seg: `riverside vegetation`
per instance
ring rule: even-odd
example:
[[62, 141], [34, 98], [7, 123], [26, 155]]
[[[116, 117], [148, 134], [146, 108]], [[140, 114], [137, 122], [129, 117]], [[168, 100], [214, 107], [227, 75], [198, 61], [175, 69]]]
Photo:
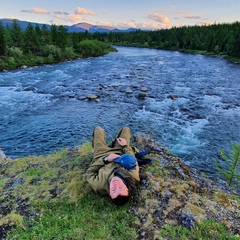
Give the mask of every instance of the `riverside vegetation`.
[[58, 152], [45, 156], [32, 156], [11, 160], [6, 158], [0, 162], [0, 239], [116, 239], [197, 239], [216, 239], [220, 240], [233, 239], [240, 239], [240, 195], [228, 188], [224, 183], [212, 182], [196, 170], [185, 165], [180, 159], [173, 155], [161, 144], [155, 142], [143, 133], [135, 133], [133, 143], [140, 151], [145, 150], [150, 151], [149, 158], [155, 160], [140, 170], [141, 181], [139, 185], [137, 194], [132, 197], [129, 203], [122, 207], [117, 207], [106, 197], [99, 196], [92, 191], [85, 179], [85, 173], [93, 155], [91, 144], [87, 143], [72, 149], [64, 149]]
[[50, 29], [44, 24], [41, 29], [37, 23], [34, 28], [29, 22], [28, 27], [23, 31], [16, 20], [13, 20], [12, 26], [3, 27], [0, 22], [0, 70], [10, 70], [24, 66], [30, 66], [55, 63], [71, 59], [82, 58], [99, 56], [116, 50], [111, 44], [126, 46], [143, 47], [167, 50], [172, 50], [209, 55], [220, 56], [235, 62], [240, 62], [240, 22], [217, 24], [206, 26], [189, 26], [151, 31], [145, 31], [137, 30], [130, 32], [117, 32], [101, 33], [97, 32], [93, 34], [87, 32], [83, 33], [68, 33], [66, 29], [62, 26], [51, 25]]

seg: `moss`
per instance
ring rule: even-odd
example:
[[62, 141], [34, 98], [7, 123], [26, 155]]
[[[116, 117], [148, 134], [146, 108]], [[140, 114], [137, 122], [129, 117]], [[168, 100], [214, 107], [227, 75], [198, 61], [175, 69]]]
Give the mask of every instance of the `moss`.
[[20, 215], [12, 212], [12, 213], [9, 214], [5, 216], [1, 219], [0, 220], [0, 225], [7, 224], [11, 226], [16, 226], [17, 228], [21, 228], [25, 229], [24, 225], [23, 224], [23, 216]]
[[219, 203], [219, 204], [224, 205], [228, 207], [231, 205], [230, 200], [229, 202], [228, 195], [226, 193], [216, 192], [214, 196], [214, 200]]

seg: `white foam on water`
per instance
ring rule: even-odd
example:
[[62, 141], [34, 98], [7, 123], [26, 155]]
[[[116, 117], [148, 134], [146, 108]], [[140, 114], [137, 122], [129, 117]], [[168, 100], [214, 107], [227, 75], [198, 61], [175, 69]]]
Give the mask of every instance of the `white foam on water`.
[[[3, 115], [5, 113], [4, 108], [8, 113], [15, 112], [22, 112], [26, 111], [26, 113], [29, 111], [34, 111], [43, 107], [49, 104], [53, 104], [52, 95], [50, 94], [41, 94], [35, 93], [31, 91], [16, 91], [19, 89], [15, 87], [0, 87], [0, 101], [1, 111]], [[9, 109], [11, 109], [14, 111], [9, 111]]]
[[203, 97], [202, 104], [203, 106], [209, 108], [216, 108], [221, 106], [222, 104], [221, 99], [222, 101], [222, 98], [216, 95], [206, 95]]
[[136, 112], [135, 117], [139, 122], [145, 123], [145, 128], [147, 128], [149, 132], [155, 132], [167, 146], [174, 154], [190, 154], [194, 150], [204, 144], [199, 138], [199, 134], [203, 132], [204, 128], [208, 123], [208, 119], [197, 119], [189, 120], [185, 115], [181, 113], [178, 107], [187, 103], [188, 99], [181, 98], [176, 100], [166, 99], [160, 102], [150, 98], [147, 102], [149, 104]]
[[176, 86], [175, 85], [174, 90], [177, 95], [185, 95], [189, 93], [191, 89], [190, 87], [186, 87]]

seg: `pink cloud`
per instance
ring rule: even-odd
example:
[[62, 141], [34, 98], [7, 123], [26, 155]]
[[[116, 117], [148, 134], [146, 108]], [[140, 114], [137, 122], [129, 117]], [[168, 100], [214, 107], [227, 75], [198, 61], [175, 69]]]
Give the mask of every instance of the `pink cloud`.
[[159, 22], [165, 24], [170, 24], [170, 20], [167, 16], [154, 12], [156, 13], [152, 13], [148, 15], [148, 18], [157, 22]]
[[33, 8], [31, 9], [32, 13], [39, 14], [50, 14], [46, 9], [42, 8]]
[[197, 24], [195, 25], [202, 26], [208, 26], [213, 24], [213, 22], [205, 21], [200, 21], [202, 22], [197, 22]]
[[75, 9], [75, 14], [90, 15], [96, 15], [96, 13], [92, 11], [85, 9], [86, 8], [77, 7], [77, 9]]

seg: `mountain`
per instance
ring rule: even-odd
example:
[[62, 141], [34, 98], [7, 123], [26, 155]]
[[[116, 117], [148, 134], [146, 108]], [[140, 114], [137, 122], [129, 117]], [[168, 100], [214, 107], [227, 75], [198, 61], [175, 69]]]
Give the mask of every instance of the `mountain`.
[[[130, 32], [138, 30], [136, 29], [130, 28], [125, 30], [121, 30], [117, 28], [109, 27], [111, 26], [97, 25], [93, 25], [88, 23], [82, 22], [83, 23], [78, 23], [71, 26], [66, 26], [68, 25], [63, 26], [68, 30], [69, 33], [74, 32], [83, 32], [87, 31], [90, 33], [101, 32]], [[17, 23], [18, 23], [22, 30], [25, 30], [27, 27], [29, 23], [33, 26], [35, 27], [37, 24], [41, 29], [44, 24], [38, 23], [23, 21], [16, 19]], [[3, 18], [4, 19], [0, 19], [0, 23], [1, 22], [3, 26], [11, 26], [12, 24], [13, 19]], [[46, 28], [50, 28], [52, 26], [49, 24], [45, 24], [48, 27]]]

